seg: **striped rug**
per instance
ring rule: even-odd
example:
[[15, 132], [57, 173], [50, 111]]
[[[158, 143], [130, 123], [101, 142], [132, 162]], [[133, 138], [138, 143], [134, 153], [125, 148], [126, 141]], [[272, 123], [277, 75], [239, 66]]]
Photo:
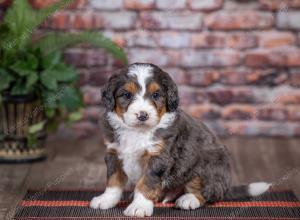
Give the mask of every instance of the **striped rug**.
[[[202, 207], [198, 209], [190, 211], [181, 210], [174, 208], [174, 203], [169, 203], [165, 204], [159, 203], [155, 204], [154, 215], [148, 219], [207, 219], [226, 220], [230, 219], [234, 220], [239, 219], [251, 220], [270, 219], [300, 219], [300, 203], [292, 191], [280, 191], [278, 192], [268, 192], [259, 197], [238, 200], [222, 201]], [[77, 190], [67, 191], [63, 190], [43, 191], [29, 190], [22, 201], [18, 205], [14, 219], [23, 220], [31, 220], [44, 219], [48, 220], [69, 219], [80, 220], [103, 219], [132, 219], [122, 214], [124, 210], [130, 201], [130, 192], [125, 193], [124, 197], [117, 207], [107, 210], [96, 210], [89, 208], [89, 201], [95, 196], [99, 195], [101, 191], [83, 190]]]

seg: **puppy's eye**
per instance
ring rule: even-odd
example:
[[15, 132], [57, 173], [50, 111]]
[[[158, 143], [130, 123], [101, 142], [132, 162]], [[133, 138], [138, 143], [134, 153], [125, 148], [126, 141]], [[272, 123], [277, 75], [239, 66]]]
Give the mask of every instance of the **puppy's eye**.
[[132, 94], [130, 92], [126, 92], [121, 95], [127, 99], [131, 99], [132, 98]]
[[159, 92], [155, 92], [152, 94], [152, 98], [155, 100], [158, 100], [156, 99], [160, 98], [160, 96], [161, 96]]

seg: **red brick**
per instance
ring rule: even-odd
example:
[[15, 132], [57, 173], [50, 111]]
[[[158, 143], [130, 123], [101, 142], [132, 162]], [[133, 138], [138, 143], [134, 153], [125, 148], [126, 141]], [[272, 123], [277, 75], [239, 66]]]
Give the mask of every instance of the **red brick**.
[[202, 26], [202, 15], [198, 13], [196, 14], [189, 12], [142, 12], [140, 16], [141, 16], [140, 23], [141, 21], [142, 28], [151, 29], [168, 29], [189, 30], [200, 30]]
[[231, 105], [224, 107], [222, 110], [222, 118], [226, 119], [227, 120], [248, 120], [254, 118], [256, 111], [254, 107], [250, 105]]
[[252, 29], [264, 29], [272, 27], [274, 23], [274, 19], [272, 14], [267, 12], [247, 11], [243, 11], [233, 12], [229, 11], [227, 12], [220, 12], [211, 14], [205, 17], [205, 22], [206, 26], [210, 29], [217, 30], [232, 30], [239, 29], [243, 30]]
[[[44, 8], [49, 6], [54, 3], [58, 1], [59, 0], [30, 0], [31, 5], [35, 8]], [[74, 3], [69, 4], [67, 8], [70, 9], [79, 9], [84, 8], [87, 4], [88, 1], [86, 0], [75, 0]]]
[[74, 65], [78, 67], [82, 66], [86, 67], [97, 66], [103, 66], [107, 65], [107, 54], [103, 49], [95, 50], [90, 50], [84, 49], [86, 50], [78, 49], [70, 49], [72, 50], [67, 50], [65, 53], [65, 61], [70, 64]]
[[257, 39], [253, 34], [249, 32], [250, 33], [245, 32], [247, 33], [241, 33], [231, 34], [226, 37], [226, 43], [227, 47], [237, 49], [242, 49], [253, 48], [257, 46]]
[[283, 106], [277, 106], [265, 105], [267, 106], [262, 106], [257, 109], [257, 111], [256, 118], [262, 120], [266, 120], [270, 121], [274, 120], [278, 121], [283, 121], [288, 120], [289, 116], [289, 113], [287, 109]]
[[247, 66], [256, 67], [265, 67], [272, 66], [276, 67], [281, 66], [287, 66], [291, 67], [296, 66], [294, 67], [300, 66], [300, 50], [299, 48], [291, 47], [279, 47], [281, 48], [276, 48], [272, 50], [262, 49], [254, 50], [247, 53], [246, 52], [245, 59], [245, 63]]
[[287, 62], [287, 66], [294, 67], [292, 66], [299, 67], [300, 65], [300, 48], [289, 48], [286, 50]]
[[0, 8], [5, 8], [5, 9], [11, 5], [12, 1], [13, 0], [1, 0], [0, 3]]
[[189, 51], [185, 51], [181, 52], [182, 58], [183, 59], [178, 60], [178, 64], [185, 67], [218, 67], [231, 66], [235, 66], [239, 64], [240, 62], [240, 56], [239, 52], [229, 50], [215, 51], [203, 51], [187, 50]]
[[293, 86], [300, 87], [300, 69], [293, 69], [295, 70], [291, 70], [290, 75], [290, 77], [289, 84]]
[[97, 24], [96, 26], [94, 14], [91, 12], [86, 12], [84, 13], [77, 13], [74, 18], [72, 27], [78, 29], [92, 29], [96, 27], [98, 28], [103, 26], [103, 23], [99, 22], [99, 19]]
[[221, 48], [225, 47], [226, 44], [225, 39], [225, 34], [215, 33], [196, 33], [198, 34], [193, 34], [191, 38], [191, 46], [194, 48]]
[[220, 71], [220, 80], [219, 78], [220, 83], [227, 85], [246, 85], [244, 84], [253, 85], [270, 86], [274, 86], [282, 84], [288, 82], [288, 73], [284, 71], [276, 69], [243, 69], [245, 68], [240, 69], [230, 68], [231, 69], [227, 69]]
[[102, 20], [104, 21], [105, 28], [122, 29], [130, 29], [135, 27], [135, 23], [137, 18], [137, 14], [134, 12], [125, 11], [122, 11], [118, 12], [103, 12], [97, 16]]
[[218, 71], [214, 70], [199, 70], [195, 71], [189, 71], [189, 85], [196, 86], [208, 86], [218, 81], [219, 77], [219, 75]]
[[289, 32], [283, 32], [271, 31], [267, 31], [269, 32], [260, 33], [258, 34], [259, 44], [261, 47], [265, 47], [270, 48], [284, 46], [294, 45], [296, 42], [296, 36]]
[[259, 4], [260, 3], [262, 8], [272, 10], [287, 10], [291, 8], [300, 8], [300, 1], [298, 0], [259, 0]]
[[179, 51], [162, 50], [152, 49], [136, 49], [134, 48], [128, 51], [128, 55], [130, 63], [139, 62], [150, 62], [162, 67], [165, 66], [173, 66], [177, 64], [180, 59], [180, 55]]
[[219, 107], [215, 105], [207, 104], [204, 104], [200, 105], [195, 105], [189, 106], [185, 108], [186, 112], [194, 117], [199, 118], [205, 120], [217, 119], [220, 118], [221, 114], [220, 111], [220, 107]]
[[110, 70], [106, 67], [101, 68], [97, 67], [99, 68], [95, 68], [89, 71], [89, 85], [94, 86], [102, 86], [108, 81], [109, 77], [110, 76], [112, 71]]
[[89, 0], [75, 0], [75, 2], [69, 5], [71, 6], [67, 7], [70, 9], [82, 9], [86, 7]]
[[124, 11], [120, 12], [102, 12], [100, 13], [89, 11], [85, 12], [80, 12], [75, 15], [75, 19], [73, 21], [73, 25], [71, 25], [75, 28], [84, 29], [95, 29], [99, 28], [114, 29], [118, 30], [129, 29], [135, 27], [136, 17], [137, 16], [135, 12]]
[[258, 70], [256, 69], [247, 74], [246, 79], [249, 84], [258, 85], [276, 86], [277, 85], [283, 84], [288, 81], [288, 73], [284, 71], [277, 69], [272, 69]]
[[281, 88], [280, 88], [277, 88], [272, 94], [272, 100], [274, 100], [274, 103], [285, 104], [300, 104], [300, 89]]
[[283, 108], [287, 108], [288, 114], [288, 119], [291, 121], [300, 121], [300, 106], [298, 105], [295, 105], [291, 106], [283, 106]]
[[187, 84], [189, 80], [187, 76], [187, 74], [185, 70], [180, 68], [168, 67], [170, 68], [164, 68], [163, 70], [170, 74], [170, 75], [177, 85], [186, 84]]
[[134, 31], [125, 33], [127, 34], [122, 34], [125, 36], [128, 48], [129, 47], [157, 47], [158, 45], [159, 33], [156, 33], [158, 34], [149, 31], [143, 30], [136, 30]]
[[81, 119], [86, 120], [87, 120], [95, 122], [98, 122], [101, 116], [104, 112], [104, 109], [99, 106], [88, 106], [90, 107], [86, 107], [83, 111], [83, 118]]
[[101, 103], [100, 87], [85, 86], [81, 88], [81, 90], [83, 93], [83, 98], [85, 105], [97, 105]]
[[235, 11], [242, 10], [240, 11], [247, 10], [258, 10], [260, 6], [258, 1], [254, 1], [250, 0], [251, 1], [245, 0], [230, 0], [226, 1], [226, 0], [224, 2], [223, 10], [231, 11]]
[[96, 9], [103, 10], [118, 10], [122, 9], [123, 5], [123, 0], [99, 0], [90, 0], [90, 3], [91, 7]]
[[188, 0], [188, 4], [190, 9], [195, 10], [210, 11], [220, 9], [223, 5], [223, 0], [200, 0], [202, 1], [196, 0]]
[[241, 70], [239, 69], [231, 68], [219, 72], [219, 80], [222, 84], [229, 85], [241, 85], [246, 84], [248, 83], [247, 79], [247, 75], [248, 75], [250, 71], [248, 70]]
[[157, 0], [156, 3], [156, 7], [159, 9], [173, 10], [176, 9], [184, 9], [186, 5], [186, 0]]
[[47, 7], [52, 4], [58, 1], [59, 0], [30, 0], [30, 4], [31, 4], [33, 8], [42, 8]]
[[71, 24], [71, 15], [67, 12], [57, 12], [47, 21], [46, 22], [43, 26], [46, 27], [52, 27], [50, 28], [55, 29], [64, 30], [70, 28]]
[[124, 5], [126, 9], [138, 10], [153, 9], [155, 6], [155, 1], [153, 0], [124, 0]]
[[75, 84], [80, 87], [85, 85], [89, 83], [89, 70], [88, 70], [84, 68], [80, 68], [80, 69], [78, 68], [79, 75], [79, 79], [77, 83]]
[[211, 88], [206, 91], [208, 98], [210, 102], [222, 105], [224, 105], [232, 103], [252, 103], [257, 102], [255, 95], [251, 89], [249, 88]]
[[180, 105], [183, 106], [188, 105], [195, 104], [196, 101], [201, 102], [199, 99], [200, 98], [196, 96], [200, 95], [196, 93], [198, 92], [196, 91], [190, 87], [184, 86], [179, 86], [178, 89], [180, 100]]
[[252, 51], [247, 53], [245, 57], [245, 64], [248, 66], [254, 67], [283, 66], [300, 66], [300, 50], [297, 48], [292, 48], [286, 47], [284, 48], [280, 48], [272, 50], [261, 49]]
[[168, 32], [163, 32], [154, 35], [155, 37], [155, 42], [157, 42], [160, 47], [175, 48], [182, 48], [189, 47], [190, 40], [190, 36], [188, 33], [174, 32], [166, 31]]

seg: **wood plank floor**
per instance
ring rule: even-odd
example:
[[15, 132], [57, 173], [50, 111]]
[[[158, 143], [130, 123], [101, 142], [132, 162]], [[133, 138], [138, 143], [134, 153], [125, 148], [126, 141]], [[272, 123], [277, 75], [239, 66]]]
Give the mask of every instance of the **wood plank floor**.
[[[58, 138], [48, 141], [49, 156], [46, 161], [32, 164], [6, 165], [0, 165], [0, 219], [10, 219], [13, 215], [15, 205], [23, 196], [27, 189], [32, 188], [50, 189], [57, 188], [77, 189], [78, 188], [103, 188], [105, 183], [106, 169], [103, 158], [105, 150], [102, 143], [101, 137], [94, 137], [92, 138], [79, 140], [72, 138]], [[231, 137], [223, 140], [232, 154], [232, 159], [234, 180], [235, 184], [249, 183], [255, 181], [268, 181], [273, 183], [276, 187], [293, 189], [299, 199], [300, 197], [300, 139], [260, 138], [247, 138]]]

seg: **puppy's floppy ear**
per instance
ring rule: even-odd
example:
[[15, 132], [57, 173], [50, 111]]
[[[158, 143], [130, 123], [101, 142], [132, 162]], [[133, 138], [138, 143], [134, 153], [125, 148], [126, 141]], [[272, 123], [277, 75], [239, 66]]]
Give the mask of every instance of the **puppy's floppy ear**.
[[115, 101], [114, 94], [116, 87], [116, 85], [117, 75], [114, 75], [110, 77], [108, 82], [106, 83], [101, 91], [102, 102], [107, 110], [109, 111], [113, 111], [115, 106]]
[[179, 99], [178, 90], [177, 86], [170, 76], [166, 73], [163, 80], [163, 84], [165, 88], [167, 96], [167, 109], [170, 113], [171, 112], [175, 111], [178, 107], [179, 103]]

